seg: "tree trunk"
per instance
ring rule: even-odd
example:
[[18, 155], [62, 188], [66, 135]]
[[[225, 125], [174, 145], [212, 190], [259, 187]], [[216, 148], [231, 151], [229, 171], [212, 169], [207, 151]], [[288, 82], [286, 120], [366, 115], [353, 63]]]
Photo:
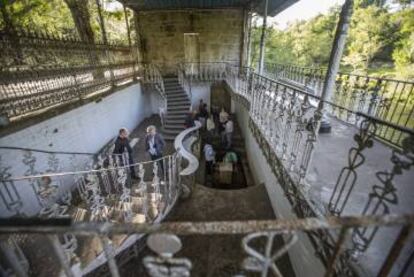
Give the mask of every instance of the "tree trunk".
[[[90, 65], [98, 66], [101, 64], [99, 56], [95, 48], [95, 42], [94, 33], [90, 21], [90, 14], [88, 5], [88, 1], [84, 0], [64, 0], [70, 10], [72, 17], [79, 35], [82, 42], [86, 43], [89, 47], [88, 57]], [[92, 72], [94, 79], [100, 79], [104, 78], [104, 71], [100, 68]]]
[[88, 1], [82, 0], [64, 0], [70, 10], [73, 19], [78, 32], [80, 37], [82, 41], [92, 44], [94, 43], [94, 34], [90, 22], [90, 15], [88, 7]]
[[14, 65], [18, 66], [19, 65], [24, 64], [24, 58], [19, 39], [16, 35], [12, 18], [6, 7], [8, 1], [4, 1], [4, 3], [0, 5], [0, 13], [2, 16], [4, 24], [4, 29], [6, 34], [9, 38], [12, 44], [15, 51], [15, 52], [12, 59], [13, 59]]

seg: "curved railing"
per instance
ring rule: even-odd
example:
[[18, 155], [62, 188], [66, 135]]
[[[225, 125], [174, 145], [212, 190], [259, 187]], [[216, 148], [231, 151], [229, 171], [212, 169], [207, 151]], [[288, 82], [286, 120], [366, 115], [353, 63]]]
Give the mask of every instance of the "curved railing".
[[195, 121], [195, 126], [186, 129], [176, 136], [174, 142], [174, 146], [177, 152], [181, 154], [182, 158], [183, 158], [187, 161], [187, 165], [180, 173], [181, 176], [187, 176], [192, 174], [198, 169], [199, 165], [199, 160], [193, 153], [189, 148], [191, 148], [192, 144], [196, 142], [199, 138], [198, 131], [202, 126], [199, 121]]
[[[128, 164], [128, 157], [121, 155], [111, 155], [98, 161], [93, 170], [70, 172], [50, 173], [1, 179], [1, 197], [5, 206], [13, 210], [18, 218], [26, 215], [27, 209], [39, 210], [35, 216], [30, 217], [47, 219], [60, 218], [70, 218], [75, 222], [108, 222], [131, 223], [156, 223], [161, 221], [169, 212], [175, 204], [180, 194], [180, 173], [181, 157], [178, 152], [155, 161]], [[94, 248], [93, 243], [88, 247], [78, 247], [80, 243], [87, 244], [92, 242], [81, 240], [70, 234], [65, 234], [60, 239], [65, 254], [69, 257], [82, 257], [81, 249]], [[115, 254], [119, 254], [135, 243], [142, 236], [134, 235], [133, 237], [125, 236], [112, 241]], [[82, 270], [86, 273], [93, 270], [106, 261], [105, 253], [101, 252], [97, 257], [91, 260], [83, 260], [82, 264], [86, 265]], [[139, 178], [135, 180], [130, 177], [132, 169]], [[103, 249], [91, 249], [97, 253]]]

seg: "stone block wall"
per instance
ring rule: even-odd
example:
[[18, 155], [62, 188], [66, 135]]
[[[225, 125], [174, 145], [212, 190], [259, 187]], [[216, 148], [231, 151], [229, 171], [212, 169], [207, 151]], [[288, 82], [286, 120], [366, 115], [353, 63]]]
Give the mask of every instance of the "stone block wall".
[[164, 69], [171, 67], [176, 63], [185, 61], [184, 33], [199, 33], [199, 50], [200, 62], [206, 62], [229, 61], [238, 62], [240, 58], [243, 36], [244, 13], [242, 9], [230, 9], [226, 10], [209, 10], [187, 11], [166, 11], [138, 12], [141, 46], [141, 54], [144, 61], [162, 64]]

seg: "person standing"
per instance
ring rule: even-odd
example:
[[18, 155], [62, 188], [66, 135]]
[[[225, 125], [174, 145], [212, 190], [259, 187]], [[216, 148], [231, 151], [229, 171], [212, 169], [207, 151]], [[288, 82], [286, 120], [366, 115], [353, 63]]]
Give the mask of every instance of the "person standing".
[[190, 111], [187, 115], [185, 119], [184, 125], [186, 129], [189, 128], [190, 128], [195, 126], [195, 122], [193, 121], [195, 121], [196, 113], [195, 111]]
[[209, 140], [213, 138], [215, 130], [215, 124], [212, 116], [209, 116], [207, 119], [206, 125], [207, 133], [207, 139], [209, 139]]
[[225, 148], [228, 149], [230, 149], [232, 145], [232, 140], [234, 128], [234, 126], [233, 122], [229, 116], [227, 123], [226, 121], [225, 126], [225, 131], [224, 129], [225, 134], [225, 138], [226, 144]]
[[[125, 161], [123, 160], [123, 156], [119, 156], [124, 154], [126, 150], [128, 154], [128, 161], [129, 165], [131, 165], [135, 162], [133, 160], [132, 149], [130, 145], [129, 140], [128, 138], [129, 134], [128, 130], [125, 128], [120, 128], [118, 136], [115, 142], [115, 146], [113, 152], [114, 156], [115, 154], [115, 159], [121, 158], [120, 162], [122, 166], [124, 165]], [[134, 168], [134, 166], [130, 166], [130, 174], [132, 179], [137, 179]]]
[[[152, 125], [151, 125], [146, 128], [147, 134], [145, 140], [146, 150], [149, 154], [151, 158], [152, 161], [162, 158], [165, 145], [165, 141], [161, 135], [157, 133], [156, 127]], [[163, 162], [161, 159], [159, 162], [159, 166], [161, 169], [162, 174], [164, 171]]]
[[208, 141], [207, 141], [203, 149], [206, 163], [206, 167], [207, 175], [211, 175], [214, 162], [215, 162], [215, 152], [210, 142]]

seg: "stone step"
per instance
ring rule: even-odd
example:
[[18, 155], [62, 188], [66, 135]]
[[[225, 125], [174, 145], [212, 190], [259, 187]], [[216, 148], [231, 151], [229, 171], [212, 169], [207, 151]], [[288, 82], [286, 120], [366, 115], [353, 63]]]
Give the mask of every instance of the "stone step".
[[186, 94], [179, 94], [175, 95], [167, 95], [167, 101], [182, 101], [186, 100], [189, 101], [189, 100]]
[[164, 82], [164, 87], [166, 91], [171, 90], [183, 90], [182, 86], [178, 83], [169, 83], [165, 84]]
[[163, 79], [165, 85], [165, 83], [178, 83], [179, 85], [179, 81], [178, 78], [166, 78], [168, 79]]
[[162, 128], [162, 132], [165, 133], [172, 133], [177, 134], [184, 130], [184, 125], [166, 125]]
[[184, 117], [183, 119], [167, 119], [165, 120], [165, 124], [166, 126], [171, 125], [179, 125], [184, 126], [185, 121]]
[[181, 114], [182, 113], [176, 114], [168, 114], [165, 116], [165, 120], [185, 120], [186, 116], [187, 118], [188, 113], [189, 112], [185, 113]]
[[190, 107], [186, 110], [171, 110], [167, 111], [167, 116], [172, 115], [183, 115], [184, 117], [185, 119], [185, 117], [188, 113], [190, 111]]
[[172, 99], [168, 100], [168, 107], [171, 106], [179, 106], [190, 105], [190, 101], [187, 99], [183, 100], [179, 99]]
[[167, 96], [182, 95], [187, 95], [185, 91], [182, 89], [179, 89], [175, 90], [165, 90], [165, 92]]
[[188, 105], [168, 105], [167, 112], [167, 113], [171, 111], [188, 111], [190, 107], [190, 104], [186, 104]]

